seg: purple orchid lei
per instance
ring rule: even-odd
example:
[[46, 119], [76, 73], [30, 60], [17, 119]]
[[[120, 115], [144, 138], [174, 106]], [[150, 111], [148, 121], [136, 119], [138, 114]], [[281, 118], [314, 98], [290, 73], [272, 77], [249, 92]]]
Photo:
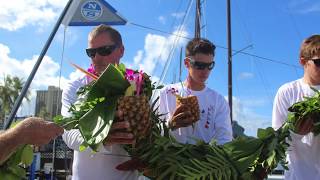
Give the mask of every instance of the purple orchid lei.
[[125, 76], [125, 77], [129, 82], [130, 84], [135, 83], [137, 89], [136, 90], [136, 95], [140, 95], [142, 87], [143, 77], [143, 71], [141, 70], [138, 72], [135, 71], [131, 69], [126, 69]]
[[[90, 64], [89, 69], [88, 67], [87, 71], [92, 74], [97, 75], [97, 74], [93, 65], [94, 64]], [[89, 82], [91, 79], [91, 77], [87, 75], [86, 77]]]
[[166, 93], [168, 94], [169, 93], [174, 94], [172, 95], [179, 93], [179, 91], [173, 87], [171, 88], [169, 88]]

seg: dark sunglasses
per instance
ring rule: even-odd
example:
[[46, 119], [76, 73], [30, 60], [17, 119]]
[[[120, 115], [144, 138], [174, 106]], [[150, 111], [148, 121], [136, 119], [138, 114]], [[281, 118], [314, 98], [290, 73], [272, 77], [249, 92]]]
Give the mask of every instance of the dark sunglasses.
[[196, 61], [193, 59], [189, 57], [186, 58], [189, 60], [189, 61], [192, 67], [199, 70], [203, 70], [207, 68], [208, 70], [212, 70], [213, 69], [215, 65], [215, 61], [213, 61], [209, 63], [207, 63]]
[[94, 58], [96, 54], [97, 53], [102, 56], [107, 56], [111, 54], [118, 46], [116, 45], [104, 45], [106, 46], [102, 46], [97, 48], [90, 48], [86, 49], [86, 51], [87, 55], [91, 58]]
[[309, 59], [312, 60], [317, 67], [320, 68], [320, 58], [316, 59]]

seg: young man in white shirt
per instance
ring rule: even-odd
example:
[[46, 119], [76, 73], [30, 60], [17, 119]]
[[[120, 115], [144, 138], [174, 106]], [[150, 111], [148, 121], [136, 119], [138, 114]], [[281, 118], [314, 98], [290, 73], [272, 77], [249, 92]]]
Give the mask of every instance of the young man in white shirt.
[[[128, 128], [129, 126], [129, 122], [123, 122], [118, 122], [113, 124], [107, 138], [105, 147], [101, 147], [101, 152], [93, 153], [91, 149], [89, 148], [82, 152], [79, 151], [79, 146], [83, 143], [83, 138], [78, 130], [73, 130], [67, 131], [62, 135], [63, 139], [68, 146], [70, 148], [74, 150], [74, 155], [72, 173], [72, 180], [101, 180], [105, 179], [112, 180], [134, 180], [139, 178], [137, 172], [131, 171], [120, 171], [114, 168], [118, 165], [130, 159], [127, 153], [119, 144], [129, 144], [134, 142], [133, 134], [114, 131], [117, 129]], [[88, 37], [88, 49], [86, 49], [87, 55], [91, 58], [92, 66], [91, 72], [97, 75], [102, 73], [109, 64], [118, 64], [124, 52], [124, 48], [120, 34], [117, 30], [105, 25], [99, 25], [91, 31]], [[62, 116], [70, 116], [69, 111], [68, 113], [69, 108], [78, 98], [76, 93], [79, 88], [91, 82], [93, 80], [84, 75], [83, 77], [71, 82], [64, 88], [62, 96]]]
[[[213, 90], [206, 86], [206, 82], [215, 64], [214, 58], [215, 52], [215, 47], [209, 40], [201, 38], [195, 38], [188, 42], [186, 49], [186, 56], [184, 60], [184, 64], [188, 71], [186, 81], [175, 84], [168, 85], [161, 90], [159, 102], [160, 106], [159, 110], [161, 114], [166, 114], [166, 118], [171, 128], [171, 133], [179, 142], [183, 143], [194, 144], [196, 139], [205, 141], [207, 143], [214, 139], [219, 144], [223, 144], [232, 140], [232, 130], [230, 116], [230, 109], [224, 97]], [[176, 93], [183, 97], [193, 95], [197, 97], [200, 110], [200, 119], [192, 126], [193, 119], [190, 118], [190, 113], [184, 105], [180, 105], [176, 107], [176, 96], [172, 93]]]
[[[304, 70], [304, 74], [302, 78], [285, 84], [280, 87], [275, 97], [272, 116], [272, 126], [276, 129], [280, 128], [287, 118], [288, 112], [288, 108], [297, 102], [304, 100], [304, 97], [309, 97], [314, 95], [314, 91], [310, 87], [320, 90], [320, 35], [314, 35], [304, 40], [301, 45], [299, 61]], [[298, 128], [297, 132], [291, 132], [292, 141], [289, 140], [290, 146], [287, 152], [287, 159], [289, 163], [289, 170], [285, 172], [285, 179], [290, 180], [302, 180], [306, 179], [315, 180], [320, 180], [320, 158], [319, 154], [320, 150], [320, 136], [314, 136], [311, 131], [313, 127], [312, 119], [303, 121]]]

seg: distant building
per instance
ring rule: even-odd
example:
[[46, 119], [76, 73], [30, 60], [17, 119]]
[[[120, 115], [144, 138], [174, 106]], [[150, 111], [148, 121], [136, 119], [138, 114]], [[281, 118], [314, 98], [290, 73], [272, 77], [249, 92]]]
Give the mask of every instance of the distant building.
[[38, 116], [48, 118], [51, 120], [57, 115], [59, 115], [61, 111], [61, 100], [62, 90], [58, 88], [53, 86], [49, 86], [48, 89], [49, 90], [39, 90], [37, 91], [36, 100], [35, 112], [35, 116]]

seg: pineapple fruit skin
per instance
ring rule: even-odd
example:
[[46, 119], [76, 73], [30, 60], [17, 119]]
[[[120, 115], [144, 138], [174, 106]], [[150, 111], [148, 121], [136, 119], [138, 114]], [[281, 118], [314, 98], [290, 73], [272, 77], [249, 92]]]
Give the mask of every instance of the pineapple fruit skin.
[[180, 106], [178, 105], [182, 104], [186, 105], [186, 111], [192, 112], [190, 117], [193, 123], [197, 122], [200, 118], [200, 112], [198, 100], [196, 96], [190, 95], [192, 96], [182, 97], [177, 97], [176, 100], [176, 106]]
[[150, 107], [147, 96], [143, 95], [139, 95], [141, 96], [124, 96], [119, 98], [118, 103], [117, 109], [121, 111], [122, 111], [122, 115], [116, 118], [115, 121], [127, 121], [130, 123], [130, 127], [124, 131], [133, 133], [134, 136], [137, 142], [138, 141], [147, 136], [150, 132], [150, 114], [151, 112]]

